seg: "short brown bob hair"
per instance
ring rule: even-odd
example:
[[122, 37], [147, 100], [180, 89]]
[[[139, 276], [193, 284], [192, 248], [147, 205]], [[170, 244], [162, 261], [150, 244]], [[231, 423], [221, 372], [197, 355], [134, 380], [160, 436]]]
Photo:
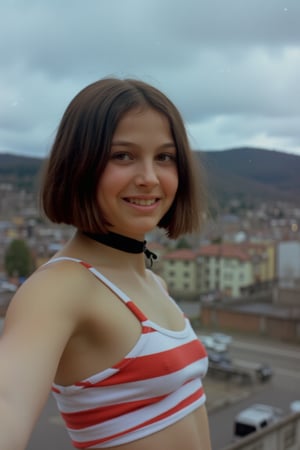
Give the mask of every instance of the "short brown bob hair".
[[194, 160], [189, 144], [184, 124], [180, 114], [172, 102], [156, 88], [142, 81], [131, 79], [104, 78], [89, 85], [79, 92], [70, 103], [61, 119], [51, 152], [44, 169], [40, 199], [42, 210], [52, 222], [72, 225], [80, 230], [95, 233], [106, 233], [108, 224], [103, 216], [96, 197], [98, 183], [108, 161], [114, 132], [120, 120], [129, 109], [150, 107], [167, 116], [177, 152], [177, 163], [179, 184], [176, 196], [170, 209], [161, 220], [158, 226], [165, 229], [169, 237], [174, 239], [183, 234], [199, 231], [206, 207], [204, 183], [199, 161]]

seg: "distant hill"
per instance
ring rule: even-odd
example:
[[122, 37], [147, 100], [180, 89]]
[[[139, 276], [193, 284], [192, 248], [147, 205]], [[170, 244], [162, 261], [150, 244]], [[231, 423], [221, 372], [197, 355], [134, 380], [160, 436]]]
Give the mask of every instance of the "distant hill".
[[0, 153], [0, 182], [9, 182], [14, 184], [20, 188], [24, 188], [31, 191], [37, 188], [37, 183], [38, 175], [41, 169], [44, 160], [40, 158], [36, 158], [4, 153]]
[[279, 200], [288, 201], [300, 205], [300, 156], [289, 154], [283, 152], [252, 148], [236, 148], [223, 151], [211, 151], [198, 154], [208, 172], [208, 184], [217, 198], [225, 201], [229, 198], [235, 197], [254, 202], [257, 200]]
[[0, 153], [0, 175], [15, 175], [19, 176], [28, 175], [35, 175], [41, 166], [43, 159], [39, 158], [29, 157], [6, 153]]
[[[197, 156], [201, 159], [207, 171], [209, 188], [213, 195], [222, 203], [233, 197], [247, 201], [266, 200], [283, 200], [300, 205], [300, 156], [269, 150], [245, 147], [218, 151], [195, 152]], [[13, 182], [20, 187], [36, 189], [37, 177], [44, 161], [43, 159], [0, 153], [0, 182], [8, 181]]]

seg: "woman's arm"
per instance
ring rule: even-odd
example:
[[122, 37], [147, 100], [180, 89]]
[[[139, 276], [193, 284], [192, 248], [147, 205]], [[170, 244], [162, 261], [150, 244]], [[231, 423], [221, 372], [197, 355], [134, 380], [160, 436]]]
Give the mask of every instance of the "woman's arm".
[[65, 271], [50, 268], [36, 273], [19, 289], [9, 306], [0, 343], [0, 450], [23, 450], [26, 446], [33, 428], [46, 401], [62, 354], [67, 343], [79, 322], [78, 294], [78, 276], [66, 277]]

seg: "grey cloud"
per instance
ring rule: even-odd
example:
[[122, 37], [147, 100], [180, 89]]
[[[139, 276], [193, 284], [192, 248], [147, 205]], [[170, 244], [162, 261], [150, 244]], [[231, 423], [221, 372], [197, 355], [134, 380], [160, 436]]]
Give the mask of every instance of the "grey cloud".
[[300, 3], [295, 0], [254, 0], [250, 2], [243, 0], [188, 0], [184, 2], [153, 0], [149, 2], [138, 0], [90, 0], [84, 3], [80, 0], [38, 0], [11, 0], [0, 7], [0, 151], [28, 152], [30, 148], [37, 154], [46, 152], [63, 111], [73, 96], [84, 86], [101, 77], [111, 75], [142, 78], [166, 92], [179, 108], [195, 136], [196, 146], [204, 142], [207, 149], [226, 144], [233, 146], [242, 142], [259, 142], [260, 133], [279, 145], [286, 144], [293, 151], [300, 151], [300, 133], [295, 124], [299, 118], [300, 36], [298, 21], [300, 14]]

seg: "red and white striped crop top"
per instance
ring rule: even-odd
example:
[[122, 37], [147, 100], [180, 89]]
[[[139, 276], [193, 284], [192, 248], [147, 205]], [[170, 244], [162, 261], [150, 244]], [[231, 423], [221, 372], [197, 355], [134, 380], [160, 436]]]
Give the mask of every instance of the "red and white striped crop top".
[[185, 318], [185, 328], [181, 331], [172, 331], [164, 328], [149, 320], [133, 302], [130, 298], [93, 267], [77, 259], [62, 257], [49, 262], [65, 259], [80, 263], [89, 270], [115, 293], [127, 306], [141, 323], [142, 332], [135, 346], [121, 361], [112, 367], [69, 386], [61, 386], [53, 383], [52, 391], [72, 441], [73, 446], [80, 449], [107, 448], [131, 442], [157, 432], [181, 419], [196, 409], [206, 401], [201, 380], [206, 373], [208, 365], [206, 350], [195, 334], [187, 318]]

